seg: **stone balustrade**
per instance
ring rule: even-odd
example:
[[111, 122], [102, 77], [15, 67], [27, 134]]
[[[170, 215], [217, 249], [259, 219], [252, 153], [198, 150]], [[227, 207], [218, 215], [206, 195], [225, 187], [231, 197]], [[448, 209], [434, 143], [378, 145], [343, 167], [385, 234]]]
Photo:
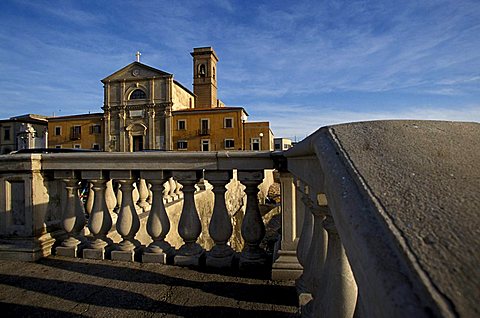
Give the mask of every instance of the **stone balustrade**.
[[[183, 266], [198, 266], [206, 262], [207, 266], [225, 268], [231, 267], [237, 257], [240, 268], [263, 267], [267, 264], [267, 256], [260, 244], [265, 234], [265, 227], [259, 211], [257, 196], [258, 188], [264, 177], [264, 170], [274, 168], [269, 152], [235, 153], [101, 153], [12, 155], [2, 157], [2, 165], [8, 169], [19, 163], [25, 165], [25, 169], [19, 169], [13, 174], [2, 175], [2, 185], [19, 180], [13, 188], [4, 189], [6, 209], [4, 216], [20, 214], [26, 220], [25, 212], [15, 208], [26, 199], [21, 192], [32, 193], [32, 197], [42, 197], [45, 204], [43, 218], [51, 218], [52, 223], [49, 229], [40, 216], [35, 231], [49, 233], [49, 240], [41, 240], [31, 232], [23, 238], [35, 246], [36, 251], [28, 256], [29, 252], [25, 250], [24, 257], [38, 258], [49, 254], [53, 247], [56, 254], [73, 257], [166, 263], [170, 262]], [[233, 178], [233, 170], [244, 185], [247, 198], [241, 233], [246, 245], [238, 256], [228, 243], [232, 233], [232, 223], [225, 203], [226, 186]], [[203, 228], [195, 202], [196, 193], [206, 190], [205, 180], [209, 181], [214, 196], [213, 215], [207, 230], [215, 243], [209, 252], [197, 243]], [[170, 222], [165, 205], [177, 202], [182, 205], [177, 231], [184, 243], [177, 250], [166, 240], [170, 230]], [[84, 205], [79, 194], [79, 184], [87, 184], [89, 195]], [[149, 236], [149, 241], [143, 244], [137, 237], [142, 225]], [[111, 234], [112, 229], [120, 239], [114, 241]], [[142, 223], [139, 217], [145, 214], [148, 221]], [[37, 209], [41, 206], [29, 204], [28, 208]], [[54, 207], [54, 198], [62, 202]], [[31, 184], [32, 175], [39, 179]], [[30, 169], [28, 164], [36, 166], [36, 170]], [[66, 199], [62, 198], [65, 191]]]

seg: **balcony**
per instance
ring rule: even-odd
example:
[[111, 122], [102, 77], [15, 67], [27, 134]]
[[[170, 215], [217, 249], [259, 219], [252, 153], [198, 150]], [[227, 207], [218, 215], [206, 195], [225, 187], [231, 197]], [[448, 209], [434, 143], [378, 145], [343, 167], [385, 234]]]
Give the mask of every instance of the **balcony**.
[[204, 128], [198, 130], [198, 135], [203, 136], [211, 135], [210, 134], [210, 129]]
[[[0, 257], [21, 260], [45, 258], [42, 262], [57, 262], [56, 258], [93, 260], [78, 267], [86, 271], [96, 266], [115, 267], [104, 271], [102, 275], [111, 275], [119, 268], [125, 279], [133, 279], [134, 273], [122, 269], [140, 263], [148, 267], [156, 263], [166, 273], [175, 272], [175, 266], [219, 272], [239, 277], [253, 273], [264, 273], [276, 280], [295, 278], [300, 311], [303, 317], [455, 317], [472, 317], [480, 315], [477, 308], [480, 256], [479, 225], [480, 187], [480, 124], [419, 121], [382, 121], [340, 125], [322, 128], [286, 152], [81, 153], [0, 155], [0, 232], [1, 238]], [[272, 252], [264, 245], [265, 227], [259, 197], [265, 177], [274, 168], [281, 186], [281, 237]], [[240, 218], [234, 220], [231, 211], [231, 194], [233, 187], [244, 196]], [[79, 184], [87, 184], [90, 194], [85, 204], [79, 199]], [[232, 240], [238, 230], [242, 242], [236, 245]], [[186, 282], [175, 279], [170, 283], [185, 286]], [[202, 208], [209, 205], [212, 214], [206, 214]], [[205, 302], [200, 308], [209, 308]]]

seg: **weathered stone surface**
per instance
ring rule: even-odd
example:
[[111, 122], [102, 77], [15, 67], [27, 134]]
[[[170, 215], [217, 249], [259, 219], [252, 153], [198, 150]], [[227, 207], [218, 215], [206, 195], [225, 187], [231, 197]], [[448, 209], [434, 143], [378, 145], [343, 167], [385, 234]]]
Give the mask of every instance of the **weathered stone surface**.
[[480, 310], [477, 303], [479, 295], [480, 265], [480, 219], [478, 215], [480, 208], [480, 123], [465, 123], [422, 121], [382, 121], [332, 126], [330, 132], [344, 152], [378, 204], [405, 243], [405, 248], [412, 253], [412, 266], [417, 266], [419, 271], [424, 273], [437, 292], [443, 295], [454, 311], [464, 317], [480, 315]]

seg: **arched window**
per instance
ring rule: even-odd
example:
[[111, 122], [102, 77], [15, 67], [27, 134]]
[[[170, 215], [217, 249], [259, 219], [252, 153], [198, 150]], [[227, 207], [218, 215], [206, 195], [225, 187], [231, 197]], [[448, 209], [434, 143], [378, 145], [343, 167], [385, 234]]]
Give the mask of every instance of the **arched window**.
[[206, 69], [205, 64], [200, 64], [199, 67], [199, 71], [198, 73], [199, 77], [205, 77], [206, 75]]
[[131, 93], [130, 98], [131, 100], [138, 99], [146, 99], [146, 95], [144, 91], [140, 89], [136, 89]]

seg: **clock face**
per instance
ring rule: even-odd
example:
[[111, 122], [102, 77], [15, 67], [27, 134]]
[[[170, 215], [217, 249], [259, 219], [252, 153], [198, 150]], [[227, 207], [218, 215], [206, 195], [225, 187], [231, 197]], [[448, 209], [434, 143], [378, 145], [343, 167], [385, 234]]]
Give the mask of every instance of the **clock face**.
[[132, 75], [134, 76], [138, 76], [140, 73], [141, 72], [137, 69], [135, 69], [132, 71]]

